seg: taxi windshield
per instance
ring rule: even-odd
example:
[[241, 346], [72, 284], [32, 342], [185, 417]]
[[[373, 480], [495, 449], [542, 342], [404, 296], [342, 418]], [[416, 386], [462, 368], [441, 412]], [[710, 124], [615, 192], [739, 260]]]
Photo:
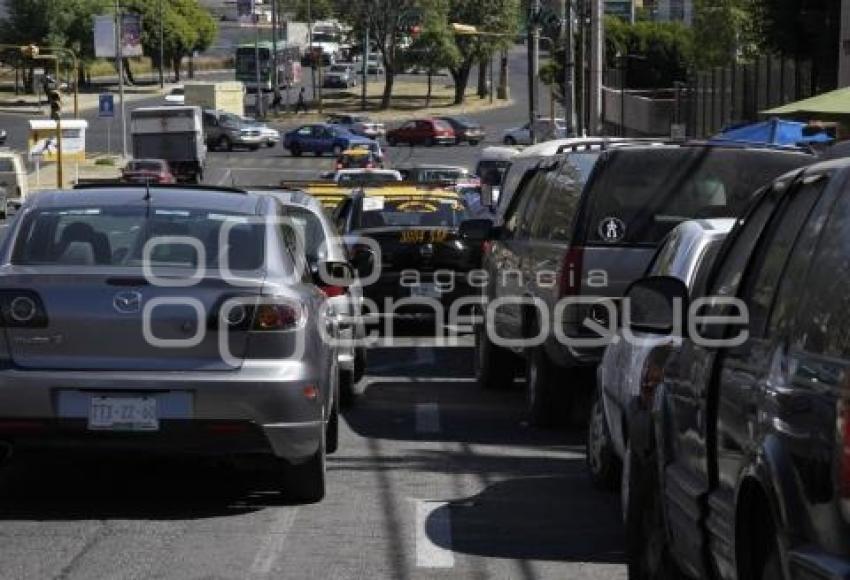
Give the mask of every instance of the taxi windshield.
[[362, 211], [360, 217], [360, 229], [367, 229], [389, 227], [457, 227], [465, 218], [466, 211], [461, 200], [449, 197], [437, 197], [417, 196], [388, 198], [379, 196], [364, 197]]

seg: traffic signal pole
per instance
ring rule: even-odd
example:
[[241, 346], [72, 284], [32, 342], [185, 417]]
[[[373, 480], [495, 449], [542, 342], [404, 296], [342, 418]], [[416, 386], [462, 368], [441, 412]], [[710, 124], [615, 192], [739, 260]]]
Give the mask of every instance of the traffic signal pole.
[[56, 122], [57, 166], [57, 188], [60, 189], [64, 187], [63, 164], [62, 129], [61, 122], [61, 95], [58, 89], [60, 69], [60, 63], [58, 55], [39, 55], [37, 47], [29, 47], [30, 55], [33, 60], [42, 60], [53, 61], [55, 65], [55, 76], [57, 88], [47, 90], [49, 103], [51, 110], [51, 118]]

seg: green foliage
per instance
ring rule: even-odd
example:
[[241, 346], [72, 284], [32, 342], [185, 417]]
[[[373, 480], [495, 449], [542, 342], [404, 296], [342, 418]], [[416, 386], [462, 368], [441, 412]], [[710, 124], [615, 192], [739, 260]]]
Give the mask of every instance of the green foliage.
[[338, 7], [333, 0], [306, 0], [280, 1], [279, 6], [286, 11], [294, 11], [296, 20], [306, 22], [310, 18], [314, 21], [330, 19], [335, 17], [338, 8], [340, 16], [345, 14], [345, 8], [341, 3]]
[[[210, 14], [199, 4], [198, 0], [169, 0], [163, 3], [162, 21], [163, 29], [163, 45], [166, 61], [172, 61], [189, 55], [196, 51], [203, 51], [214, 43], [218, 31], [217, 24]], [[142, 42], [144, 52], [158, 63], [159, 47], [160, 0], [124, 0], [123, 5], [125, 10], [141, 14], [143, 27]]]
[[694, 62], [695, 49], [693, 31], [683, 24], [676, 22], [653, 22], [643, 21], [630, 24], [616, 17], [607, 17], [605, 22], [606, 30], [606, 53], [607, 67], [613, 69], [622, 67], [622, 62], [616, 55], [632, 55], [639, 58], [628, 58], [628, 68], [627, 81], [629, 88], [638, 89], [665, 88], [672, 87], [674, 82], [687, 80], [688, 70]]
[[696, 55], [696, 64], [701, 68], [729, 65], [745, 52], [745, 47], [748, 43], [748, 34], [753, 8], [748, 0], [694, 0], [694, 18], [693, 27], [695, 38], [695, 44], [700, 48]]
[[453, 67], [460, 59], [460, 53], [454, 41], [454, 37], [447, 23], [448, 0], [431, 0], [428, 4], [427, 9], [423, 11], [423, 20], [421, 24], [421, 32], [404, 55], [405, 64], [416, 65], [432, 74], [443, 68]]

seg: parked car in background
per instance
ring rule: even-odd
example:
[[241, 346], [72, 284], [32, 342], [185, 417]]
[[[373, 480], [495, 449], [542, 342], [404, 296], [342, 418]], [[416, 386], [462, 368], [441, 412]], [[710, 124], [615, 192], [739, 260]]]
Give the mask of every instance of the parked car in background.
[[[597, 371], [597, 391], [591, 409], [587, 434], [587, 464], [593, 483], [601, 489], [619, 489], [622, 460], [625, 454], [632, 402], [641, 395], [641, 386], [654, 378], [645, 374], [657, 370], [647, 357], [655, 348], [667, 343], [670, 339], [636, 331], [627, 336], [620, 328], [607, 347]], [[734, 218], [692, 220], [684, 222], [671, 231], [655, 254], [644, 276], [664, 276], [679, 279], [691, 290], [705, 279], [724, 240], [734, 224]]]
[[265, 141], [262, 130], [257, 124], [247, 121], [239, 116], [226, 112], [207, 109], [203, 111], [203, 119], [205, 138], [208, 148], [230, 151], [237, 147], [245, 148], [256, 151]]
[[363, 147], [344, 150], [336, 161], [336, 170], [351, 169], [374, 169], [383, 167], [383, 162], [373, 150]]
[[176, 183], [176, 179], [172, 173], [169, 165], [167, 161], [160, 159], [133, 159], [128, 162], [122, 170], [122, 181], [129, 183], [167, 184]]
[[328, 117], [327, 122], [331, 124], [343, 126], [353, 133], [359, 135], [373, 139], [376, 139], [386, 135], [386, 126], [382, 123], [373, 121], [367, 116], [363, 115], [341, 114], [333, 114]]
[[165, 103], [171, 105], [185, 105], [185, 91], [183, 86], [179, 86], [173, 88], [165, 95], [164, 100]]
[[436, 183], [443, 182], [447, 184], [454, 184], [460, 181], [469, 179], [471, 176], [470, 171], [464, 167], [445, 165], [417, 164], [414, 165], [397, 167], [404, 180], [413, 183]]
[[7, 216], [16, 213], [29, 193], [28, 180], [27, 172], [22, 158], [20, 154], [12, 151], [0, 151], [0, 185], [5, 191], [5, 203], [0, 209]]
[[278, 144], [281, 140], [281, 136], [279, 131], [256, 119], [248, 117], [243, 117], [243, 122], [249, 126], [254, 126], [259, 128], [262, 140], [266, 147], [271, 148]]
[[[559, 118], [554, 119], [540, 118], [535, 121], [534, 127], [535, 137], [538, 142], [566, 138], [568, 127], [565, 119]], [[503, 134], [502, 140], [504, 144], [509, 146], [520, 145], [531, 145], [531, 139], [530, 124], [527, 123], [522, 126], [506, 130]]]
[[370, 52], [367, 59], [367, 74], [372, 75], [385, 75], [385, 69], [382, 58], [380, 55], [374, 52]]
[[337, 157], [344, 151], [355, 146], [371, 147], [372, 140], [352, 133], [342, 126], [327, 124], [307, 124], [285, 134], [283, 142], [283, 147], [296, 157], [300, 156], [304, 153], [313, 153], [317, 155], [329, 153]]
[[[850, 358], [847, 290], [850, 279], [850, 187], [850, 162], [846, 159], [811, 166], [776, 180], [731, 232], [702, 288], [689, 292], [683, 281], [668, 277], [649, 277], [634, 283], [627, 296], [653, 308], [638, 309], [631, 322], [635, 330], [675, 339], [654, 357], [658, 379], [644, 386], [630, 430], [626, 466], [628, 485], [624, 487], [628, 564], [631, 577], [645, 578], [684, 573], [693, 578], [781, 579], [786, 578], [839, 579], [850, 571], [850, 522], [846, 506], [850, 485]], [[699, 312], [701, 320], [693, 319], [695, 298], [709, 299]], [[674, 331], [673, 318], [680, 318], [689, 332]], [[682, 317], [673, 314], [673, 300], [681, 300]]]
[[482, 150], [475, 168], [474, 173], [481, 181], [482, 192], [481, 203], [492, 214], [493, 210], [492, 206], [497, 203], [501, 194], [501, 186], [505, 176], [514, 158], [519, 154], [519, 150], [514, 147], [487, 147]]
[[7, 140], [8, 134], [6, 130], [0, 130], [0, 146], [5, 146]]
[[417, 119], [406, 122], [399, 127], [387, 132], [386, 138], [389, 145], [394, 146], [401, 144], [433, 146], [438, 144], [451, 145], [456, 143], [456, 137], [454, 131], [447, 122], [437, 119]]
[[480, 123], [466, 117], [460, 117], [449, 116], [437, 118], [451, 125], [454, 131], [457, 144], [465, 142], [473, 146], [477, 145], [486, 138], [486, 133]]
[[339, 72], [323, 71], [322, 76], [322, 88], [341, 88], [345, 89], [357, 86], [356, 77], [349, 72], [345, 71]]
[[[519, 354], [525, 359], [529, 422], [538, 425], [550, 425], [567, 412], [563, 405], [576, 403], [574, 419], [583, 420], [583, 404], [591, 398], [594, 369], [603, 356], [602, 337], [584, 323], [588, 319], [605, 326], [615, 319], [611, 312], [630, 283], [643, 275], [658, 245], [675, 226], [689, 219], [741, 216], [760, 186], [790, 170], [813, 162], [813, 155], [768, 149], [690, 144], [678, 146], [641, 146], [575, 151], [541, 162], [536, 169], [525, 174], [505, 213], [503, 225], [492, 228], [489, 221], [468, 222], [467, 227], [481, 229], [491, 241], [482, 264], [488, 275], [487, 299], [514, 301], [497, 310], [492, 328], [476, 328], [476, 376], [484, 388], [503, 388], [512, 382]], [[488, 333], [514, 338], [537, 336], [537, 329], [551, 329], [540, 346], [503, 348], [492, 343]], [[556, 379], [565, 367], [573, 369], [573, 378], [586, 369], [587, 381], [572, 380], [568, 386]], [[533, 299], [543, 304], [548, 321], [539, 320], [537, 309], [519, 307], [519, 300]], [[556, 320], [556, 305], [566, 296], [585, 298], [584, 302], [570, 304]], [[521, 280], [502, 275], [506, 271], [523, 273]], [[553, 324], [563, 330], [564, 339], [557, 339]]]
[[[285, 210], [272, 197], [225, 189], [98, 185], [30, 197], [0, 249], [3, 295], [16, 300], [15, 328], [7, 328], [6, 354], [12, 366], [0, 372], [0, 438], [21, 453], [34, 449], [99, 450], [209, 455], [226, 459], [245, 457], [274, 474], [280, 490], [297, 501], [318, 502], [325, 494], [325, 457], [336, 448], [338, 437], [338, 359], [336, 350], [320, 337], [328, 320], [321, 315], [327, 297], [308, 276], [290, 275], [298, 269], [292, 228], [266, 226]], [[147, 275], [181, 277], [200, 268], [204, 278], [179, 292], [211, 315], [198, 341], [183, 330], [197, 331], [197, 311], [185, 302], [174, 304], [174, 289], [158, 284], [138, 284]], [[45, 350], [34, 338], [46, 332], [64, 337]], [[173, 236], [191, 237], [204, 246], [203, 254]], [[238, 293], [227, 282], [228, 272], [239, 273]], [[171, 303], [148, 308], [152, 301], [171, 297]], [[348, 265], [327, 263], [326, 269], [347, 269]], [[182, 341], [179, 348], [164, 348], [168, 341]], [[151, 333], [142, 332], [143, 316]]]

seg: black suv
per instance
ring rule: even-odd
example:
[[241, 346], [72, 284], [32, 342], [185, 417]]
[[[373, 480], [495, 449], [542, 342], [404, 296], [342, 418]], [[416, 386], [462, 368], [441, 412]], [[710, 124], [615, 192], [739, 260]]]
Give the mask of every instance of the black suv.
[[[663, 277], [641, 279], [629, 289], [633, 328], [666, 336], [677, 317], [686, 331], [678, 345], [651, 353], [659, 380], [648, 382], [634, 404], [638, 413], [630, 425], [624, 497], [630, 578], [666, 578], [685, 573], [690, 577], [775, 580], [784, 578], [831, 579], [850, 578], [850, 292], [850, 159], [815, 165], [782, 177], [768, 187], [729, 236], [703, 286], [691, 294], [705, 299], [698, 305], [680, 281]], [[681, 316], [673, 313], [679, 299]]]
[[[696, 143], [685, 145], [637, 145], [607, 149], [573, 151], [541, 161], [524, 175], [505, 212], [503, 225], [490, 228], [489, 222], [471, 222], [462, 228], [462, 234], [489, 238], [482, 263], [487, 274], [486, 301], [490, 304], [489, 323], [476, 328], [476, 370], [479, 383], [486, 388], [506, 388], [513, 380], [517, 353], [525, 356], [529, 419], [535, 425], [549, 425], [574, 402], [587, 403], [593, 381], [593, 369], [603, 355], [606, 337], [586, 323], [590, 320], [606, 328], [616, 320], [616, 304], [629, 284], [643, 275], [661, 241], [678, 223], [695, 218], [736, 217], [744, 212], [758, 189], [789, 170], [814, 162], [813, 156], [797, 152]], [[580, 421], [586, 404], [576, 405], [572, 418]], [[564, 367], [575, 370], [571, 375], [563, 375]], [[497, 345], [494, 338], [508, 339]]]

